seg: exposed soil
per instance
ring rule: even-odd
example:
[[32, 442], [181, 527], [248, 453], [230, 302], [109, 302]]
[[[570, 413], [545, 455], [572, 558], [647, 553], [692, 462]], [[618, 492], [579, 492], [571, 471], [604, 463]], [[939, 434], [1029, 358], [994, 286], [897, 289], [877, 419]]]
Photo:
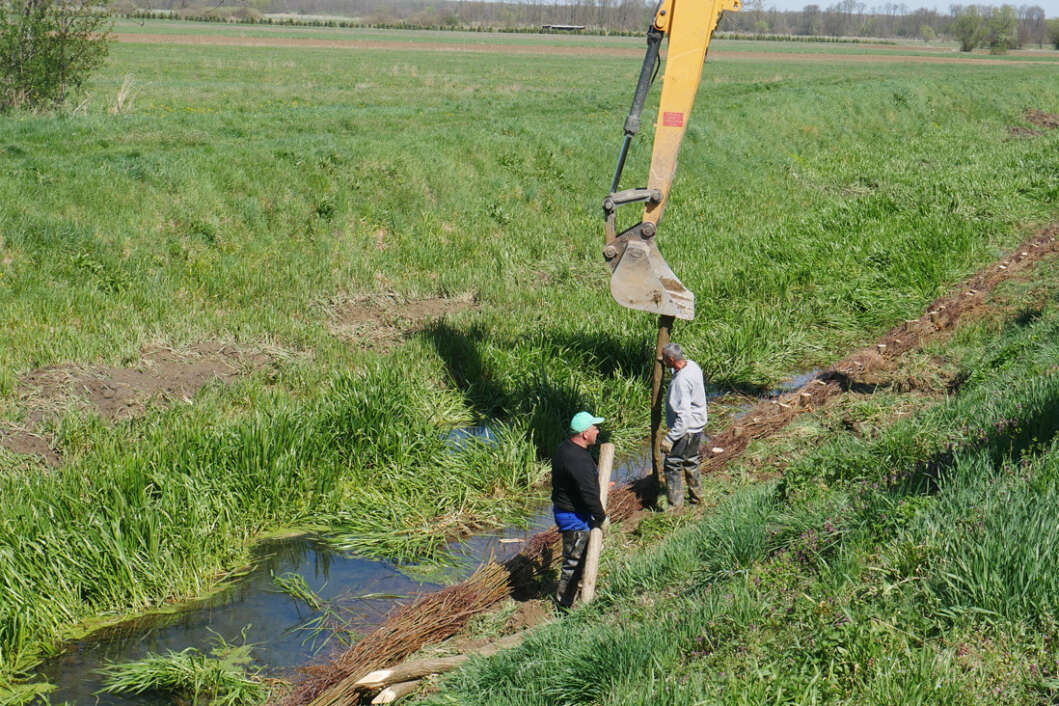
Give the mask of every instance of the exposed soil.
[[40, 457], [48, 466], [58, 466], [61, 461], [61, 457], [52, 447], [52, 441], [49, 435], [35, 433], [23, 430], [5, 429], [0, 428], [0, 445], [17, 454]]
[[[712, 440], [703, 467], [705, 471], [720, 471], [728, 461], [743, 453], [752, 439], [775, 435], [799, 415], [828, 405], [869, 376], [888, 373], [903, 355], [930, 340], [945, 339], [959, 324], [991, 313], [985, 297], [1000, 282], [1023, 277], [1039, 260], [1059, 254], [1059, 224], [1046, 228], [1022, 244], [1014, 252], [958, 285], [951, 293], [932, 302], [920, 318], [904, 322], [882, 337], [878, 342], [843, 359], [796, 390], [759, 403]], [[331, 663], [307, 668], [307, 677], [282, 703], [336, 706], [357, 703], [357, 694], [350, 685], [369, 671], [400, 661], [421, 647], [456, 635], [474, 613], [487, 610], [523, 586], [537, 581], [559, 558], [559, 536], [554, 528], [533, 537], [519, 555], [503, 564], [488, 563], [465, 582], [422, 597], [394, 613], [385, 623]], [[654, 489], [653, 478], [612, 489], [607, 512], [617, 522], [638, 516]], [[942, 370], [944, 361], [933, 361]]]
[[[532, 45], [503, 43], [489, 44], [464, 44], [456, 42], [417, 42], [393, 40], [335, 40], [299, 37], [252, 37], [228, 35], [154, 34], [112, 33], [110, 37], [119, 42], [130, 43], [288, 48], [289, 47], [364, 50], [476, 53], [483, 54], [589, 56], [625, 57], [642, 56], [644, 51], [639, 48], [572, 46], [553, 44]], [[923, 52], [921, 47], [895, 47], [887, 45], [879, 53], [863, 54], [845, 54], [818, 52], [755, 52], [726, 50], [722, 47], [711, 48], [710, 54], [711, 60], [748, 60], [781, 63], [805, 62], [846, 63], [955, 63], [964, 64], [1022, 66], [1029, 64], [1057, 64], [1053, 61], [1016, 61], [978, 56], [927, 56], [910, 54], [905, 52]]]
[[355, 341], [360, 345], [373, 350], [386, 350], [446, 314], [479, 308], [472, 295], [466, 294], [451, 298], [439, 297], [415, 300], [410, 300], [395, 294], [383, 294], [340, 300], [332, 305], [329, 312], [331, 319], [330, 327], [333, 333], [347, 339]]
[[145, 350], [135, 367], [89, 367], [70, 364], [53, 366], [30, 371], [20, 378], [17, 393], [20, 407], [28, 413], [25, 424], [19, 429], [0, 429], [0, 444], [16, 453], [40, 455], [50, 465], [57, 465], [60, 459], [50, 438], [36, 429], [45, 418], [56, 416], [72, 405], [99, 415], [107, 421], [123, 420], [141, 415], [149, 403], [190, 402], [197, 391], [210, 381], [230, 382], [239, 376], [270, 364], [273, 358], [266, 353], [241, 351], [231, 346], [211, 343], [196, 345], [184, 350], [157, 347]]
[[1041, 136], [1044, 132], [1021, 126], [1012, 126], [1007, 129], [1009, 133], [1012, 137], [1021, 138], [1031, 138]]
[[615, 56], [642, 56], [643, 49], [612, 47], [583, 47], [548, 45], [480, 44], [464, 44], [453, 42], [417, 42], [393, 40], [335, 40], [299, 37], [251, 37], [227, 35], [159, 34], [140, 34], [112, 33], [110, 38], [125, 43], [261, 47], [287, 48], [291, 47], [366, 50], [478, 53], [529, 54]]
[[1059, 115], [1048, 113], [1035, 109], [1026, 108], [1024, 112], [1023, 117], [1029, 122], [1040, 127], [1051, 129], [1059, 128]]

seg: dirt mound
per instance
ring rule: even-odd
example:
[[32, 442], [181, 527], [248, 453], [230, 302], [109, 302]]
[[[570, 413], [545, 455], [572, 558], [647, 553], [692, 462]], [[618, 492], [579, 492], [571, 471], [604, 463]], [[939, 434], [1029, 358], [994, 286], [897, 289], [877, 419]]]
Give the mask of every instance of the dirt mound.
[[0, 444], [16, 453], [41, 455], [50, 465], [57, 465], [60, 460], [48, 436], [36, 432], [35, 428], [46, 418], [56, 416], [71, 406], [88, 410], [110, 421], [126, 419], [141, 415], [150, 402], [191, 401], [191, 397], [212, 379], [227, 383], [244, 374], [271, 364], [272, 358], [268, 353], [243, 351], [227, 345], [208, 343], [181, 350], [158, 347], [146, 349], [134, 367], [90, 367], [68, 364], [32, 370], [20, 378], [17, 393], [20, 407], [27, 412], [26, 424], [17, 429], [0, 429]]
[[354, 341], [370, 349], [383, 350], [390, 348], [431, 322], [451, 313], [479, 308], [473, 295], [465, 294], [450, 298], [440, 297], [421, 299], [408, 299], [393, 293], [334, 300], [329, 304], [330, 330], [338, 336]]
[[1016, 138], [1031, 138], [1040, 136], [1044, 133], [1040, 131], [1020, 126], [1012, 126], [1008, 128], [1009, 135]]
[[48, 466], [58, 466], [61, 460], [59, 454], [52, 448], [51, 439], [48, 435], [34, 433], [20, 429], [0, 429], [0, 445], [16, 454], [41, 457]]
[[1049, 129], [1054, 129], [1059, 128], [1059, 115], [1047, 113], [1039, 110], [1027, 108], [1023, 114], [1024, 119], [1035, 125]]

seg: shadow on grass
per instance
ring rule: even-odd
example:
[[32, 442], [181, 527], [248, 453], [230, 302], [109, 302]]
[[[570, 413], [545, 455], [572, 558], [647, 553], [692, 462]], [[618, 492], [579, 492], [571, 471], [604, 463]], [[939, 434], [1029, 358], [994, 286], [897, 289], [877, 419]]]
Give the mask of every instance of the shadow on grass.
[[517, 342], [498, 340], [479, 324], [462, 331], [443, 322], [437, 322], [421, 334], [431, 342], [442, 359], [453, 383], [462, 393], [468, 406], [476, 416], [483, 420], [494, 419], [523, 423], [530, 429], [540, 458], [549, 458], [565, 432], [565, 424], [574, 413], [589, 405], [573, 379], [549, 375], [546, 360], [527, 374], [514, 375], [495, 369], [483, 356], [483, 342], [502, 348], [513, 348]]
[[900, 495], [932, 494], [938, 491], [945, 477], [955, 469], [957, 456], [971, 452], [985, 453], [991, 463], [998, 468], [1005, 460], [1016, 465], [1026, 456], [1036, 455], [1040, 449], [1049, 444], [1059, 431], [1059, 395], [1045, 400], [1021, 418], [1002, 417], [987, 426], [971, 431], [972, 438], [960, 445], [951, 445], [942, 451], [916, 465], [905, 477], [897, 479], [896, 490]]

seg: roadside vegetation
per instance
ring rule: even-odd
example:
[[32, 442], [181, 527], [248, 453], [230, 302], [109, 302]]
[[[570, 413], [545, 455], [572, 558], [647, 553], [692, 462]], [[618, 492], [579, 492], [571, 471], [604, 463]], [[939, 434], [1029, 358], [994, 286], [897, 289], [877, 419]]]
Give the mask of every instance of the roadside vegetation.
[[[1051, 701], [1059, 688], [1056, 557], [1059, 498], [1059, 291], [1053, 286], [1018, 316], [960, 331], [954, 343], [936, 348], [956, 360], [963, 383], [957, 394], [921, 402], [910, 416], [893, 398], [876, 401], [869, 394], [854, 407], [817, 413], [786, 439], [763, 442], [761, 446], [785, 448], [782, 456], [755, 469], [761, 475], [782, 462], [783, 478], [736, 487], [698, 518], [646, 540], [642, 552], [627, 558], [611, 555], [599, 600], [535, 631], [521, 648], [473, 663], [442, 681], [440, 691], [422, 698], [429, 704], [548, 704], [552, 703], [651, 704], [881, 703], [1022, 704]], [[1054, 263], [1042, 277], [1059, 275]]]
[[[357, 52], [307, 48], [114, 45], [110, 61], [90, 83], [83, 115], [18, 116], [0, 126], [0, 309], [0, 421], [5, 439], [31, 432], [61, 458], [58, 465], [0, 448], [0, 683], [17, 676], [84, 621], [108, 619], [202, 593], [246, 560], [252, 542], [289, 526], [325, 528], [358, 553], [397, 558], [437, 557], [446, 539], [476, 527], [514, 521], [543, 496], [544, 460], [575, 410], [588, 407], [605, 416], [612, 439], [627, 450], [647, 429], [646, 373], [654, 322], [609, 300], [598, 214], [639, 61], [633, 57], [416, 51]], [[675, 333], [718, 388], [762, 393], [789, 374], [825, 363], [901, 320], [1055, 214], [1059, 183], [1059, 136], [1053, 131], [1015, 140], [1025, 107], [1059, 111], [1052, 66], [793, 63], [709, 61], [660, 242], [667, 259], [697, 298], [698, 318]], [[152, 399], [133, 418], [110, 418], [73, 394], [47, 399], [24, 383], [28, 372], [100, 365], [135, 369], [150, 345], [181, 351], [204, 341], [271, 353], [275, 363], [184, 398]], [[498, 443], [450, 444], [449, 431], [472, 424], [489, 425]], [[647, 138], [632, 153], [626, 172], [637, 183], [650, 158]], [[407, 315], [424, 300], [441, 304], [430, 318]], [[118, 101], [130, 75], [138, 89]]]

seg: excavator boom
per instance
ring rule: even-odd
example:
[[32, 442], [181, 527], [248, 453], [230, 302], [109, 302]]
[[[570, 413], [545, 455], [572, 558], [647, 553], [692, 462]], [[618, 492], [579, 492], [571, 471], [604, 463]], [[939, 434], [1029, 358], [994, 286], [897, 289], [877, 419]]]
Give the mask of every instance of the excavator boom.
[[[662, 256], [655, 242], [657, 227], [662, 217], [677, 166], [677, 158], [697, 91], [709, 42], [723, 11], [740, 9], [740, 0], [662, 0], [656, 11], [653, 25], [648, 32], [648, 46], [632, 106], [625, 124], [625, 136], [609, 194], [603, 202], [606, 236], [604, 256], [612, 271], [611, 292], [617, 302], [629, 308], [690, 320], [694, 318], [694, 294], [684, 287]], [[658, 62], [661, 40], [668, 36], [668, 48], [647, 188], [617, 191], [632, 136], [638, 131], [641, 111]], [[635, 202], [646, 202], [641, 222], [618, 234], [616, 227], [617, 206]]]

